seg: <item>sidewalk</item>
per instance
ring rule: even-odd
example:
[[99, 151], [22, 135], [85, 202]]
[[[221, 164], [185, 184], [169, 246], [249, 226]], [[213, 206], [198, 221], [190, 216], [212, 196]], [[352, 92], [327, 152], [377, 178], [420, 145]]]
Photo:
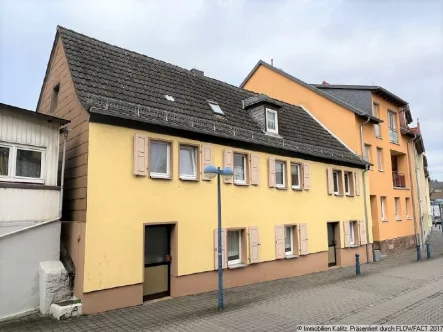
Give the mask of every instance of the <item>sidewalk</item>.
[[5, 322], [0, 322], [0, 331], [212, 331], [293, 331], [298, 324], [433, 324], [442, 323], [441, 308], [443, 304], [443, 237], [441, 231], [434, 231], [431, 236], [432, 260], [426, 260], [426, 251], [422, 252], [423, 261], [416, 263], [416, 251], [411, 251], [402, 255], [391, 256], [376, 264], [364, 264], [361, 268], [361, 276], [356, 276], [354, 267], [335, 269], [324, 272], [292, 278], [267, 282], [226, 290], [225, 295], [226, 309], [222, 312], [216, 311], [217, 301], [216, 292], [146, 303], [140, 306], [118, 310], [91, 316], [85, 316], [60, 322], [37, 314]]

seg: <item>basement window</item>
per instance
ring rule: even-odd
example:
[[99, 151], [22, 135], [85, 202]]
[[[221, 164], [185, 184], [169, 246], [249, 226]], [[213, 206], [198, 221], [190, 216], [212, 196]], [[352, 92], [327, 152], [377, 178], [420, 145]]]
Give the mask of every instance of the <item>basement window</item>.
[[208, 101], [209, 104], [213, 112], [220, 115], [225, 115], [221, 108], [218, 104], [218, 103], [212, 101]]

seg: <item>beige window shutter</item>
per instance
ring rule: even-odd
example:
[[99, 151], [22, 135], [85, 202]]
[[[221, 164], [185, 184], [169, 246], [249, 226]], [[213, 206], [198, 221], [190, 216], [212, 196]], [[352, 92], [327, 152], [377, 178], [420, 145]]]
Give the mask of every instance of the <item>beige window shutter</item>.
[[275, 227], [275, 231], [276, 251], [276, 259], [281, 259], [285, 258], [284, 238], [284, 226], [282, 225], [276, 225]]
[[304, 162], [303, 165], [303, 187], [305, 190], [309, 190], [310, 188], [310, 166], [309, 162]]
[[260, 249], [259, 236], [258, 227], [254, 226], [250, 226], [252, 227], [249, 227], [249, 235], [250, 255], [250, 263], [257, 263], [261, 260], [259, 259]]
[[138, 134], [135, 134], [134, 137], [134, 168], [133, 173], [137, 176], [147, 176], [147, 170], [148, 168], [147, 163], [148, 141], [146, 136]]
[[259, 158], [258, 154], [253, 154], [251, 155], [250, 164], [250, 181], [251, 185], [258, 185], [259, 183]]
[[201, 149], [202, 158], [201, 159], [202, 166], [201, 169], [201, 174], [202, 180], [206, 180], [207, 181], [211, 180], [211, 179], [204, 176], [204, 168], [212, 164], [212, 147], [209, 145], [203, 145]]
[[364, 221], [359, 221], [359, 226], [360, 244], [362, 245], [366, 245], [367, 243], [367, 238], [365, 226]]
[[308, 253], [308, 239], [307, 224], [305, 223], [303, 223], [299, 225], [300, 233], [300, 255], [307, 255]]
[[360, 196], [360, 172], [355, 172], [355, 194], [356, 196]]
[[[227, 167], [231, 168], [232, 171], [234, 171], [233, 164], [233, 150], [231, 149], [225, 149], [224, 154], [224, 168], [228, 168]], [[233, 177], [225, 177], [224, 182], [227, 183], [233, 183]]]
[[356, 173], [354, 172], [350, 173], [348, 173], [350, 188], [350, 196], [354, 196], [355, 194], [355, 181]]
[[274, 157], [270, 157], [269, 160], [269, 175], [268, 173], [269, 179], [269, 187], [274, 189], [276, 180], [275, 177], [275, 159]]
[[344, 246], [345, 248], [349, 248], [351, 244], [350, 243], [351, 239], [350, 234], [350, 223], [349, 221], [345, 221], [343, 222], [344, 230]]
[[327, 174], [328, 190], [328, 194], [331, 195], [334, 193], [333, 173], [333, 171], [331, 167], [328, 167], [327, 170]]
[[[226, 268], [227, 266], [227, 256], [226, 252], [227, 248], [227, 238], [226, 240], [227, 234], [226, 229], [222, 229], [221, 237], [222, 243], [222, 268]], [[214, 269], [218, 271], [218, 231], [216, 228], [214, 231]]]

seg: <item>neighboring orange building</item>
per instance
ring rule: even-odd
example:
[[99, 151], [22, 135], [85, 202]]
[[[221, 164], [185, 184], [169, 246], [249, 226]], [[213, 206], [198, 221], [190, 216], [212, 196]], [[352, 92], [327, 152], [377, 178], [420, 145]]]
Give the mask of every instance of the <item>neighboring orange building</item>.
[[304, 107], [314, 117], [356, 153], [366, 157], [373, 165], [369, 171], [369, 182], [367, 186], [370, 197], [367, 202], [368, 218], [372, 218], [374, 247], [385, 253], [395, 250], [413, 247], [415, 243], [421, 241], [416, 234], [422, 234], [420, 222], [416, 217], [417, 201], [416, 183], [413, 171], [415, 167], [412, 143], [415, 134], [407, 125], [413, 121], [408, 103], [385, 89], [377, 86], [339, 85], [331, 85], [325, 82], [318, 85], [308, 84], [260, 60], [240, 86], [245, 89], [265, 94], [274, 98]]

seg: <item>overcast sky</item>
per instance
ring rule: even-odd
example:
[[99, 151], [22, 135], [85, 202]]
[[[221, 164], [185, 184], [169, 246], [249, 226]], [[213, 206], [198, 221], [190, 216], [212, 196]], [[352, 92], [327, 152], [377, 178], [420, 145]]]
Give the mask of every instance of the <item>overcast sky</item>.
[[311, 0], [289, 1], [282, 0], [232, 1], [189, 0], [183, 1], [116, 1], [108, 0], [44, 1], [0, 0], [0, 102], [35, 110], [57, 26], [61, 25], [92, 37], [190, 69], [195, 67], [204, 71], [206, 75], [238, 86], [260, 58], [268, 62], [273, 58], [275, 66], [309, 83], [320, 83], [324, 80], [337, 84], [374, 84], [382, 86], [410, 103], [414, 121], [419, 117], [432, 177], [443, 181], [443, 0], [399, 0], [393, 1], [377, 0], [367, 1]]

